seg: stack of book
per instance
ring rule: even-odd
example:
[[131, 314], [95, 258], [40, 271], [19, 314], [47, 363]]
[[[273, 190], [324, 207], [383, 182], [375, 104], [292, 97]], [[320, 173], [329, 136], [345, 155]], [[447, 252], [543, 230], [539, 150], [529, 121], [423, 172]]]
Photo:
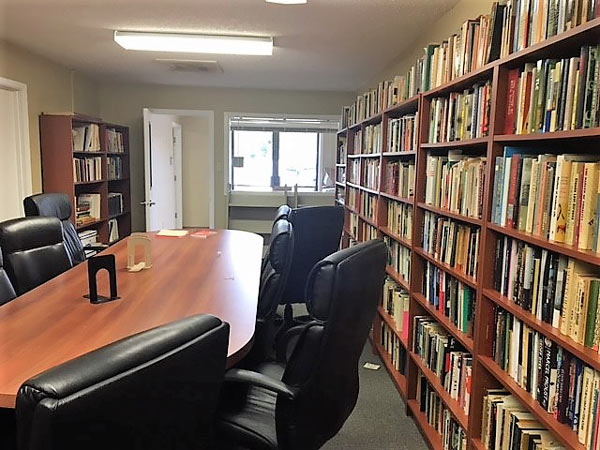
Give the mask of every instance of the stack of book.
[[383, 290], [382, 304], [384, 311], [393, 318], [396, 330], [401, 333], [404, 338], [408, 341], [409, 323], [409, 315], [410, 297], [409, 293], [398, 285], [394, 280], [389, 277], [386, 277]]
[[471, 383], [473, 360], [472, 355], [462, 349], [455, 339], [448, 334], [444, 327], [429, 316], [414, 316], [413, 341], [414, 352], [420, 357], [423, 362], [439, 379], [445, 390], [449, 393], [451, 398], [456, 400], [461, 408], [468, 414], [469, 410], [471, 391]]
[[600, 198], [600, 157], [593, 155], [560, 154], [559, 156], [544, 154], [534, 157], [528, 156], [526, 149], [507, 147], [503, 157], [496, 158], [492, 211], [492, 221], [499, 225], [535, 235], [558, 242], [574, 246], [581, 250], [600, 250], [598, 222], [598, 202]]
[[385, 235], [384, 240], [388, 247], [388, 265], [406, 281], [410, 280], [411, 260], [411, 250], [403, 245], [400, 244], [396, 241], [386, 236]]
[[387, 203], [387, 227], [390, 232], [401, 237], [407, 241], [410, 242], [412, 238], [413, 226], [413, 206], [403, 203], [390, 200]]
[[429, 262], [426, 262], [423, 280], [423, 290], [425, 297], [429, 304], [439, 311], [445, 316], [448, 317], [458, 330], [467, 335], [473, 336], [474, 332], [475, 305], [476, 301], [476, 293], [474, 289], [466, 285]]
[[417, 111], [417, 113], [393, 119], [388, 119], [388, 140], [387, 151], [393, 153], [408, 152], [415, 151], [418, 146], [418, 126], [419, 116]]
[[124, 153], [125, 149], [123, 137], [123, 133], [111, 128], [107, 128], [106, 133], [107, 151], [110, 153]]
[[73, 144], [73, 152], [97, 152], [101, 151], [100, 135], [99, 130], [99, 125], [95, 124], [89, 124], [72, 128]]
[[417, 383], [416, 392], [420, 410], [426, 415], [428, 423], [442, 436], [442, 446], [444, 450], [463, 450], [468, 448], [468, 441], [466, 432], [453, 417], [451, 413], [446, 407], [435, 390], [428, 382], [426, 377], [419, 372], [417, 376]]
[[459, 223], [451, 219], [428, 212], [424, 214], [423, 246], [423, 250], [434, 258], [452, 267], [459, 272], [471, 277], [476, 277], [479, 260], [478, 253], [479, 249], [480, 233], [479, 227], [470, 226]]
[[491, 97], [491, 81], [475, 84], [471, 89], [467, 89], [462, 92], [451, 92], [448, 97], [438, 97], [432, 99], [430, 111], [429, 143], [440, 143], [479, 138], [487, 136], [489, 132]]
[[448, 156], [427, 155], [426, 186], [425, 203], [455, 213], [470, 217], [481, 218], [483, 210], [483, 195], [485, 176], [486, 157], [469, 157], [462, 155], [458, 152], [450, 152]]
[[514, 69], [509, 72], [508, 79], [509, 86], [504, 128], [504, 134], [523, 134], [562, 131], [596, 127], [600, 126], [600, 114], [598, 110], [599, 94], [599, 71], [600, 45], [596, 46], [585, 46], [581, 48], [580, 56], [558, 60], [548, 59], [526, 64], [523, 70]]
[[564, 449], [550, 432], [514, 397], [504, 390], [500, 389], [487, 389], [483, 399], [481, 439], [484, 447], [489, 450], [515, 449], [538, 450], [560, 450]]
[[361, 214], [365, 217], [373, 222], [376, 222], [377, 212], [378, 196], [364, 192], [360, 196], [360, 200], [361, 200], [359, 212]]
[[121, 179], [123, 175], [122, 166], [122, 161], [121, 157], [115, 156], [110, 156], [107, 158], [108, 170], [108, 179]]
[[73, 160], [73, 166], [74, 182], [82, 182], [97, 181], [102, 179], [102, 157], [89, 157], [79, 158], [75, 157]]
[[76, 197], [76, 211], [75, 220], [76, 226], [80, 227], [100, 220], [101, 214], [101, 195], [97, 193], [91, 193], [89, 194], [81, 194]]
[[380, 164], [380, 160], [375, 158], [369, 158], [363, 162], [363, 174], [362, 181], [361, 185], [370, 189], [377, 190], [379, 189]]
[[496, 331], [493, 344], [493, 357], [497, 364], [524, 389], [530, 393], [533, 398], [560, 423], [568, 424], [578, 435], [579, 442], [589, 449], [597, 447], [599, 418], [600, 373], [596, 371], [543, 335], [535, 331], [503, 309], [496, 306], [495, 311]]
[[414, 194], [415, 182], [415, 166], [414, 161], [407, 162], [395, 161], [388, 161], [385, 165], [385, 181], [384, 192], [401, 198], [408, 199], [412, 198]]

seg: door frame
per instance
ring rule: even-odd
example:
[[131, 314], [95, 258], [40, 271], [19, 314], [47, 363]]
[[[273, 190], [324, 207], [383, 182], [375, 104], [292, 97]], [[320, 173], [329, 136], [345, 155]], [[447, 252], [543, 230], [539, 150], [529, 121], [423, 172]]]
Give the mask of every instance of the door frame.
[[17, 140], [17, 174], [19, 182], [17, 187], [21, 200], [33, 193], [30, 146], [28, 106], [27, 95], [27, 85], [7, 78], [0, 77], [0, 89], [9, 91], [15, 93], [15, 106], [17, 111], [15, 136]]
[[[209, 226], [211, 229], [215, 227], [215, 165], [214, 122], [214, 111], [210, 110], [169, 109], [151, 108], [143, 108], [143, 123], [144, 145], [144, 167], [145, 173], [149, 173], [149, 169], [150, 165], [149, 158], [150, 145], [148, 133], [146, 132], [150, 114], [159, 114], [198, 117], [208, 119], [209, 123]], [[149, 197], [146, 180], [144, 180], [145, 188], [145, 198]], [[146, 214], [146, 230], [149, 226], [149, 218]], [[182, 195], [179, 195], [179, 201], [182, 201]]]

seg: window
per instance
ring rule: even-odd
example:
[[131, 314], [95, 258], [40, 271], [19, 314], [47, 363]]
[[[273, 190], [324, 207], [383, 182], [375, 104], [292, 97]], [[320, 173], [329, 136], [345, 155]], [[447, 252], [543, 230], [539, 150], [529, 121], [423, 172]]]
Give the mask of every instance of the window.
[[330, 187], [332, 177], [330, 172], [335, 170], [335, 135], [337, 123], [313, 119], [244, 118], [235, 116], [230, 122], [231, 150], [231, 162], [230, 181], [232, 190], [245, 190], [266, 191], [283, 189], [287, 186], [290, 190], [297, 185], [299, 190], [308, 191], [317, 191]]

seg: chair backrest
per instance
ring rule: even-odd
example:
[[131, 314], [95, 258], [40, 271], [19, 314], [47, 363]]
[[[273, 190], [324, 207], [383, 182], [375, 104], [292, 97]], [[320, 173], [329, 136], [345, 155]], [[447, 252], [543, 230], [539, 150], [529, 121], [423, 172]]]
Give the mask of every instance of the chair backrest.
[[21, 386], [16, 402], [17, 442], [19, 450], [89, 450], [214, 449], [212, 434], [214, 417], [225, 368], [230, 326], [214, 316], [202, 315], [181, 320], [127, 338], [77, 358], [30, 379]]
[[44, 193], [30, 196], [25, 198], [23, 202], [26, 216], [33, 216], [56, 217], [61, 221], [62, 230], [64, 242], [70, 259], [73, 266], [77, 265], [85, 260], [85, 256], [84, 249], [75, 227], [71, 220], [72, 210], [72, 202], [69, 196], [63, 193]]
[[[291, 208], [286, 204], [282, 204], [278, 209], [275, 215], [272, 227], [272, 233], [273, 229], [279, 220], [283, 219], [288, 220], [289, 215], [291, 212]], [[268, 247], [263, 258], [261, 266], [261, 273], [265, 272], [266, 265], [268, 262], [268, 257], [270, 249], [270, 243], [273, 238], [273, 235], [271, 235]]]
[[0, 223], [0, 246], [3, 256], [5, 269], [17, 295], [21, 295], [69, 269], [71, 265], [63, 240], [61, 226], [59, 219], [52, 217], [28, 217], [10, 220]]
[[344, 211], [342, 207], [326, 206], [294, 208], [288, 218], [294, 227], [295, 239], [295, 245], [291, 271], [283, 296], [283, 303], [305, 303], [305, 288], [309, 273], [316, 263], [339, 249], [344, 220]]
[[335, 253], [321, 261], [312, 269], [307, 286], [307, 308], [314, 321], [307, 324], [301, 334], [287, 363], [283, 377], [283, 382], [300, 389], [297, 398], [292, 401], [278, 395], [276, 410], [277, 437], [281, 450], [310, 450], [319, 448], [338, 432], [355, 406], [359, 389], [358, 363], [382, 295], [382, 288], [385, 276], [386, 246], [381, 240], [374, 240]]
[[4, 304], [8, 302], [16, 297], [16, 293], [7, 275], [3, 265], [2, 253], [0, 249], [0, 305]]

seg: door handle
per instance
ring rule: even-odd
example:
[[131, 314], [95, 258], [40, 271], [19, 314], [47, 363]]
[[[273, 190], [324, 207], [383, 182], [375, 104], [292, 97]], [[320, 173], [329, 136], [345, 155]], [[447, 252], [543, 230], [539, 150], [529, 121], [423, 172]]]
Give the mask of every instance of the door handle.
[[143, 201], [139, 203], [141, 204], [139, 205], [150, 206], [150, 207], [156, 204], [155, 202], [151, 201]]

